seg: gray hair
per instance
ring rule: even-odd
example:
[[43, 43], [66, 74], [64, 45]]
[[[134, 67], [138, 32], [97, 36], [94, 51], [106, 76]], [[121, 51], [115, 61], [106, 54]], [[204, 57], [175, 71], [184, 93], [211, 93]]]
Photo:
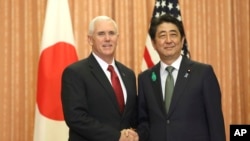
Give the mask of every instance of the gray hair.
[[88, 35], [92, 35], [94, 31], [94, 27], [96, 22], [98, 21], [102, 21], [107, 20], [108, 21], [112, 21], [114, 25], [117, 32], [118, 32], [118, 27], [115, 21], [111, 18], [107, 16], [98, 16], [94, 18], [94, 20], [93, 18], [89, 24], [89, 26]]

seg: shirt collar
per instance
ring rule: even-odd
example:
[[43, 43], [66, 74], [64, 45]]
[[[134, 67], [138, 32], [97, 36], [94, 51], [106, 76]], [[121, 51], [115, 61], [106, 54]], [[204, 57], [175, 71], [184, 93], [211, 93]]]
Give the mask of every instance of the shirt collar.
[[98, 56], [93, 52], [92, 53], [93, 55], [103, 70], [106, 71], [108, 67], [108, 65], [113, 65], [111, 66], [115, 67], [115, 63], [114, 58], [111, 64], [108, 64]]
[[[179, 71], [180, 66], [182, 58], [182, 55], [181, 55], [177, 58], [178, 59], [174, 61], [171, 65], [171, 66], [175, 68], [175, 70]], [[161, 65], [160, 70], [160, 72], [164, 72], [166, 68], [166, 67], [170, 66], [164, 63], [165, 62], [160, 61], [160, 67]]]

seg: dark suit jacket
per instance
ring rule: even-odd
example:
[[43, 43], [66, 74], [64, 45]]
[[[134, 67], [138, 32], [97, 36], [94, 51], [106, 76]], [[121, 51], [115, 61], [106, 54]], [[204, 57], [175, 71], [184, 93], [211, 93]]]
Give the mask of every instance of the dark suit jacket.
[[[211, 66], [192, 61], [185, 57], [183, 57], [178, 74], [168, 115], [165, 111], [160, 79], [160, 63], [149, 69], [141, 73], [138, 77], [138, 103], [139, 125], [138, 130], [141, 141], [151, 140], [152, 141], [225, 141], [225, 133], [223, 116], [221, 106], [221, 94], [218, 82], [214, 72]], [[156, 80], [151, 77], [154, 72], [156, 76]]]
[[127, 128], [135, 128], [136, 124], [136, 103], [137, 99], [136, 86], [136, 80], [134, 72], [120, 63], [116, 61], [115, 63], [119, 71], [127, 91], [127, 100], [124, 112], [120, 114], [118, 105], [116, 101], [115, 95], [112, 87], [108, 79], [96, 60], [92, 54], [87, 58], [77, 62], [67, 67], [64, 71], [62, 77], [62, 103], [65, 120], [69, 128], [69, 141], [118, 141], [120, 136], [120, 130]]

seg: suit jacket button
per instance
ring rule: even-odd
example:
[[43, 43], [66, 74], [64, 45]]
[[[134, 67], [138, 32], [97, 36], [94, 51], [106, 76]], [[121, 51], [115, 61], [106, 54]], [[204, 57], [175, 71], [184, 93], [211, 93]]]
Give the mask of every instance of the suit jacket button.
[[170, 120], [167, 120], [167, 124], [170, 124]]

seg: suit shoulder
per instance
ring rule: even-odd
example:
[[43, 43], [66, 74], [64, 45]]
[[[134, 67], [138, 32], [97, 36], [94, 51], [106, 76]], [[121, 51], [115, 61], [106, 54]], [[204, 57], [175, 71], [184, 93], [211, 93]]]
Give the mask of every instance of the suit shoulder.
[[147, 69], [143, 71], [138, 74], [138, 77], [141, 77], [151, 75], [149, 74], [155, 72], [156, 74], [155, 70], [156, 72], [156, 66], [154, 66], [152, 67]]
[[200, 62], [196, 61], [191, 61], [191, 70], [193, 70], [197, 72], [201, 77], [202, 75], [207, 76], [209, 74], [214, 74], [215, 76], [215, 72], [212, 65], [210, 64]]
[[128, 72], [134, 73], [134, 71], [130, 68], [126, 66], [120, 62], [116, 61], [115, 64], [116, 62], [117, 67], [121, 68], [123, 70], [130, 71]]
[[86, 71], [87, 65], [87, 59], [81, 59], [83, 60], [79, 60], [69, 65], [64, 69], [63, 73], [68, 72], [72, 72], [79, 73], [84, 71], [85, 69]]
[[66, 68], [78, 68], [87, 64], [87, 59], [83, 59], [78, 61], [77, 61], [67, 66]]
[[207, 68], [212, 68], [212, 65], [210, 64], [200, 62], [192, 60], [190, 60], [191, 64], [194, 64], [192, 65], [196, 67]]
[[143, 70], [143, 71], [139, 73], [139, 76], [147, 74], [153, 70], [150, 68], [149, 69]]

